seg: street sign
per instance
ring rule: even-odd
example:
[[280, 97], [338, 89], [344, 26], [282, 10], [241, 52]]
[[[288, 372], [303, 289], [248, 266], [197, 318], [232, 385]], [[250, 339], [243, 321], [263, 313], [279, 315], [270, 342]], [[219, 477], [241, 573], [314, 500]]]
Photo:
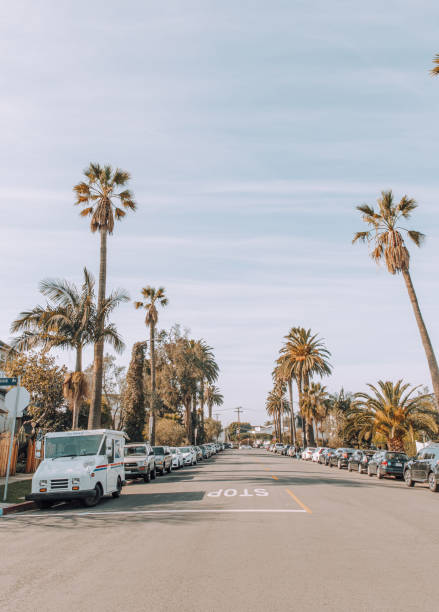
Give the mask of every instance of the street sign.
[[11, 416], [14, 416], [14, 411], [16, 410], [15, 418], [21, 418], [25, 409], [29, 404], [30, 400], [30, 395], [28, 391], [23, 387], [19, 388], [15, 387], [8, 391], [5, 397], [5, 406]]
[[17, 377], [0, 377], [0, 386], [16, 386], [18, 381]]

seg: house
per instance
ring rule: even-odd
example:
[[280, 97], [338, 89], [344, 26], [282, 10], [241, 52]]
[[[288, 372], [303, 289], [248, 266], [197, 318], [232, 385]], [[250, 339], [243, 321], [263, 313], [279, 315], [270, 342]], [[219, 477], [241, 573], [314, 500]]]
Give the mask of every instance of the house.
[[[5, 396], [9, 388], [4, 387], [0, 387], [0, 434], [8, 430], [8, 413], [5, 408]], [[6, 344], [0, 340], [0, 375], [2, 375], [4, 371], [5, 364], [10, 347]]]

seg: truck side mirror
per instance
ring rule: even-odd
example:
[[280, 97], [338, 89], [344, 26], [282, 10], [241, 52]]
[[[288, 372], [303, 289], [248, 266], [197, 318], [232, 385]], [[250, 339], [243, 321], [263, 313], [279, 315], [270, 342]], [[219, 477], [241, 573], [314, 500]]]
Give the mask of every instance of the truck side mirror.
[[40, 458], [41, 457], [41, 453], [42, 445], [41, 440], [36, 440], [35, 445], [35, 456], [36, 458]]

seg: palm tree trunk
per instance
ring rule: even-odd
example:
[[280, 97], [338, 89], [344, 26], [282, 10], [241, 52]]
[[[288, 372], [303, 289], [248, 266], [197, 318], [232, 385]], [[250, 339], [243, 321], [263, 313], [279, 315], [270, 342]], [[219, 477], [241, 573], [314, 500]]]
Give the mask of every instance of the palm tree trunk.
[[190, 398], [186, 398], [184, 402], [186, 418], [186, 433], [188, 442], [190, 445], [192, 438], [192, 426], [191, 419], [192, 421], [191, 408], [191, 398], [189, 397]]
[[204, 378], [202, 378], [200, 384], [200, 423], [201, 435], [200, 439], [204, 442]]
[[433, 389], [436, 400], [436, 407], [439, 407], [439, 370], [435, 354], [420, 309], [417, 297], [413, 285], [410, 274], [408, 270], [403, 270], [402, 274], [404, 278], [409, 296], [413, 309], [421, 337], [429, 368], [432, 381]]
[[213, 404], [209, 402], [208, 405], [208, 411], [209, 419], [212, 419], [212, 414]]
[[293, 395], [292, 380], [290, 377], [288, 380], [289, 397], [290, 403], [290, 441], [292, 445], [296, 445], [296, 438], [295, 423], [293, 405]]
[[[75, 396], [73, 400], [72, 413], [72, 429], [77, 431], [78, 427], [80, 404], [79, 398]], [[75, 372], [82, 372], [82, 346], [76, 346], [76, 357]]]
[[153, 322], [151, 322], [150, 327], [150, 354], [151, 376], [151, 388], [150, 409], [150, 413], [152, 421], [151, 430], [151, 445], [155, 445], [156, 421], [156, 397], [155, 399], [156, 391], [156, 379], [155, 356], [155, 326]]
[[299, 412], [301, 416], [302, 422], [302, 424], [303, 446], [306, 447], [307, 445], [306, 427], [305, 422], [303, 410], [303, 385], [302, 378], [299, 376], [297, 379], [298, 392], [299, 400]]
[[107, 249], [107, 230], [101, 227], [100, 232], [101, 241], [100, 244], [100, 259], [99, 280], [97, 310], [98, 316], [98, 340], [94, 346], [93, 386], [88, 425], [88, 429], [100, 428], [101, 414], [102, 386], [104, 341], [102, 334], [104, 323], [102, 316], [101, 316], [103, 304], [105, 299], [106, 285]]

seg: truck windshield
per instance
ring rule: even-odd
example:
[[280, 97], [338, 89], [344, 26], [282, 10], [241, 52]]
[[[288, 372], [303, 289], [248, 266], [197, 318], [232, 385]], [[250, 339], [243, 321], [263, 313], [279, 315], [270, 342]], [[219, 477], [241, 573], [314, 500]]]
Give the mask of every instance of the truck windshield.
[[61, 436], [57, 437], [47, 437], [45, 441], [45, 458], [51, 458], [53, 459], [63, 457], [81, 456], [92, 455], [96, 455], [99, 449], [103, 437], [102, 434], [99, 435]]
[[140, 446], [126, 446], [125, 449], [125, 455], [146, 455], [146, 450], [145, 446], [144, 446], [138, 445]]

